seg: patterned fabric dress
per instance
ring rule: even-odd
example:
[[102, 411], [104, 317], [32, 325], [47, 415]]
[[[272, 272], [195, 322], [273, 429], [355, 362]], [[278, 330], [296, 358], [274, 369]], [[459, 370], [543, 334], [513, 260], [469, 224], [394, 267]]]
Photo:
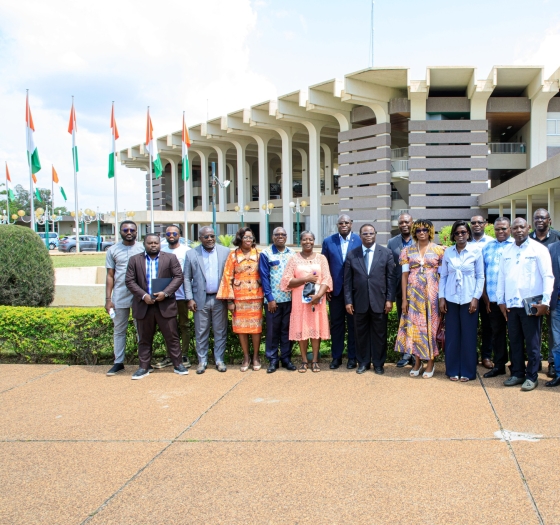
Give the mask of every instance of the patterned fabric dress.
[[443, 258], [445, 247], [431, 243], [425, 253], [423, 264], [420, 255], [417, 243], [401, 251], [399, 260], [400, 266], [409, 265], [409, 270], [407, 291], [408, 313], [401, 316], [395, 348], [396, 352], [412, 354], [426, 360], [432, 359], [439, 354], [436, 340], [436, 336], [439, 325], [439, 305], [438, 301], [439, 279], [438, 270]]
[[225, 265], [223, 275], [217, 295], [217, 299], [233, 300], [235, 304], [235, 310], [232, 316], [232, 324], [234, 333], [252, 334], [262, 332], [263, 300], [264, 296], [258, 268], [259, 254], [256, 249], [252, 249], [247, 259], [241, 250], [238, 248], [229, 255]]
[[[316, 305], [314, 312], [311, 304], [302, 302], [302, 297], [304, 285], [292, 289], [292, 309], [290, 319], [289, 339], [295, 341], [310, 339], [330, 339], [330, 330], [327, 312], [326, 297], [323, 297], [320, 303]], [[317, 253], [314, 258], [308, 260], [302, 257], [300, 253], [296, 253], [288, 262], [282, 277], [280, 285], [281, 290], [288, 291], [288, 285], [291, 279], [305, 277], [310, 273], [315, 272], [318, 276], [317, 284], [327, 284], [327, 292], [332, 291], [333, 284], [326, 257]]]

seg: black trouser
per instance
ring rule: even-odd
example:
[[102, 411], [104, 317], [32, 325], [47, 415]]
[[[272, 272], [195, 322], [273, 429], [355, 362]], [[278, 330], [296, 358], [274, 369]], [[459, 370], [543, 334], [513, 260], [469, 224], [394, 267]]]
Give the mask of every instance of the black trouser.
[[[532, 381], [537, 380], [540, 360], [541, 317], [527, 315], [524, 308], [509, 308], [507, 323], [510, 347], [511, 363], [511, 375], [520, 378], [526, 377]], [[524, 349], [526, 349], [528, 360], [527, 367], [525, 364], [524, 353]]]
[[[492, 347], [494, 355], [494, 367], [499, 368], [500, 370], [504, 369], [509, 359], [507, 349], [507, 322], [497, 303], [491, 301], [490, 306], [491, 310], [489, 314], [488, 313], [492, 332]], [[485, 308], [484, 302], [480, 307]]]
[[447, 300], [447, 312], [445, 316], [446, 339], [445, 344], [445, 355], [446, 375], [450, 377], [454, 376], [465, 377], [471, 380], [476, 379], [477, 357], [477, 334], [478, 312], [469, 313], [470, 303], [460, 305]]
[[347, 348], [348, 359], [356, 359], [355, 331], [354, 328], [354, 316], [350, 315], [346, 312], [344, 293], [343, 289], [338, 296], [331, 296], [331, 300], [329, 304], [330, 318], [331, 342], [331, 351], [333, 359], [342, 359], [343, 352], [346, 333], [348, 333]]
[[367, 312], [363, 313], [354, 313], [354, 322], [356, 341], [356, 356], [359, 364], [367, 366], [372, 362], [375, 367], [380, 367], [384, 365], [387, 357], [387, 331], [388, 315], [384, 313], [374, 313], [370, 306]]
[[290, 317], [292, 309], [292, 301], [277, 303], [277, 308], [274, 313], [268, 312], [268, 304], [264, 305], [266, 316], [266, 346], [265, 355], [269, 362], [277, 365], [279, 360], [279, 355], [278, 348], [280, 345], [280, 360], [284, 363], [291, 361], [293, 342], [289, 340], [289, 331]]
[[493, 335], [491, 323], [489, 315], [486, 310], [486, 305], [484, 301], [480, 300], [479, 316], [481, 329], [481, 360], [486, 359], [492, 359], [492, 355], [493, 347], [492, 343], [493, 339]]

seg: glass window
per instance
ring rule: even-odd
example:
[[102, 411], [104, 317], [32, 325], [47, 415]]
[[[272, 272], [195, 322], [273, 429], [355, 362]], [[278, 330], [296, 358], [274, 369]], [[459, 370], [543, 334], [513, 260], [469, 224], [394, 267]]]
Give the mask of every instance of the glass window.
[[551, 119], [547, 119], [547, 135], [560, 135], [560, 120]]

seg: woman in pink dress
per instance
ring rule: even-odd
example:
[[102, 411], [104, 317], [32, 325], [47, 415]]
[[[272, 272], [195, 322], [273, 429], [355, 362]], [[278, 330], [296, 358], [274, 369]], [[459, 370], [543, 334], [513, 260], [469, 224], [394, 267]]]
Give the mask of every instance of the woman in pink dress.
[[[313, 252], [315, 238], [314, 234], [305, 230], [301, 235], [302, 251], [294, 255], [289, 261], [285, 269], [280, 285], [282, 291], [292, 291], [292, 309], [290, 319], [289, 340], [298, 341], [302, 358], [299, 372], [306, 372], [308, 368], [307, 353], [308, 341], [310, 338], [313, 353], [312, 372], [320, 372], [319, 360], [319, 351], [321, 339], [330, 339], [330, 332], [327, 311], [325, 293], [332, 291], [332, 281], [327, 260], [322, 254]], [[319, 285], [319, 291], [314, 295], [310, 296], [311, 301], [307, 303], [303, 302], [303, 288], [308, 281]]]

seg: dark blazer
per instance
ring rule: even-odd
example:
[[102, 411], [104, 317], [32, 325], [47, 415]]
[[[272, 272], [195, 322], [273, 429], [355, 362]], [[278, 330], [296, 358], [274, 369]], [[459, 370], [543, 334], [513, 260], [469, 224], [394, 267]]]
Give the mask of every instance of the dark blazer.
[[[183, 283], [183, 273], [179, 262], [176, 255], [164, 252], [159, 253], [158, 273], [157, 278], [172, 278], [171, 282], [164, 291], [170, 296], [162, 301], [156, 302], [163, 317], [170, 318], [178, 315], [178, 310], [175, 297], [175, 293]], [[133, 294], [132, 307], [132, 314], [135, 319], [143, 319], [146, 315], [149, 306], [141, 299], [147, 292], [146, 263], [145, 252], [132, 256], [129, 260], [125, 279], [125, 283], [129, 291]]]
[[552, 261], [552, 266], [554, 278], [554, 286], [550, 301], [550, 309], [552, 310], [556, 308], [558, 304], [558, 292], [560, 285], [560, 242], [555, 242], [548, 246]]
[[395, 270], [395, 265], [392, 252], [388, 249], [376, 243], [369, 274], [366, 273], [366, 268], [363, 254], [362, 245], [347, 253], [344, 269], [344, 291], [346, 304], [353, 304], [355, 313], [367, 313], [369, 306], [376, 314], [384, 311], [386, 301], [394, 302], [395, 298], [394, 288]]
[[399, 259], [402, 248], [402, 236], [403, 235], [399, 234], [392, 238], [388, 241], [387, 248], [392, 252], [395, 265], [395, 297], [401, 294], [402, 271], [402, 267], [399, 263]]
[[[332, 296], [338, 296], [342, 291], [344, 280], [344, 262], [342, 256], [339, 233], [338, 232], [324, 239], [321, 252], [327, 259], [333, 283], [333, 289]], [[347, 256], [354, 249], [361, 245], [361, 240], [359, 236], [351, 231], [347, 252]]]

